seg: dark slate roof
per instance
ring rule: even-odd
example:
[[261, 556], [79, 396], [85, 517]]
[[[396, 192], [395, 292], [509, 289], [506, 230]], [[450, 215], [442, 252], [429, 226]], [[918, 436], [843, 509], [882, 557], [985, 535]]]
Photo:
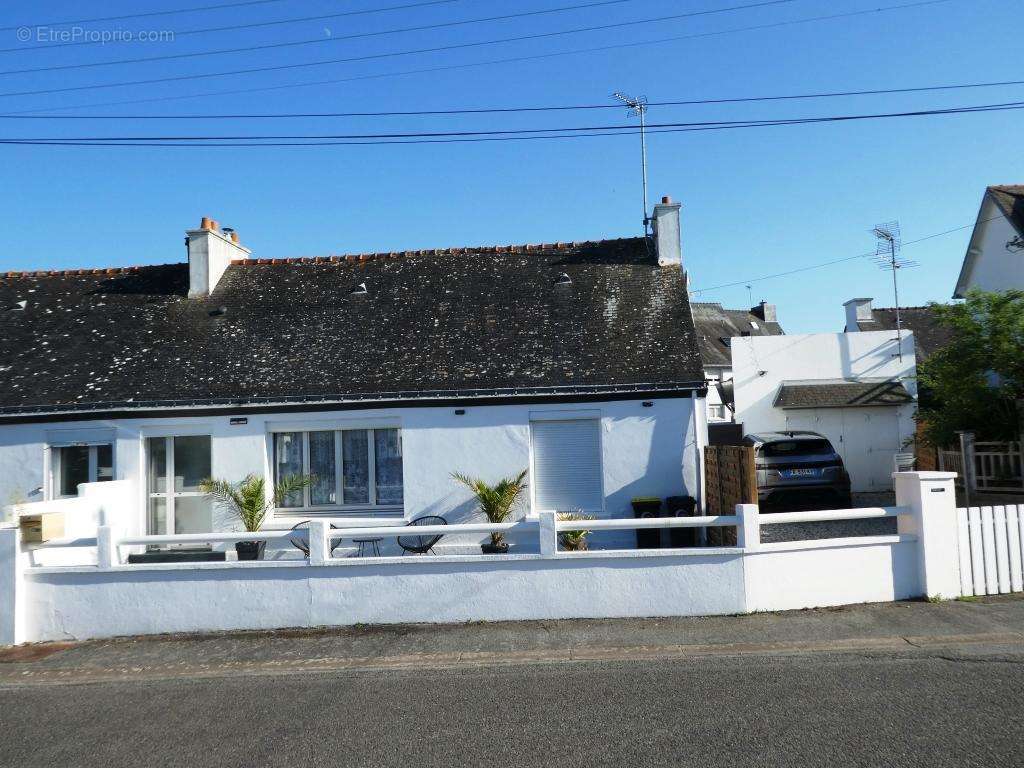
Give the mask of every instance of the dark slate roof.
[[[312, 259], [252, 260], [230, 266], [211, 297], [187, 299], [188, 264], [69, 272], [0, 274], [0, 412], [20, 412], [67, 406], [91, 410], [204, 403], [223, 404], [292, 401], [374, 401], [503, 393], [513, 396], [548, 391], [678, 391], [702, 386], [703, 375], [683, 276], [679, 269], [658, 266], [642, 237], [586, 243], [412, 252]], [[366, 295], [352, 295], [353, 288], [364, 282]], [[572, 283], [556, 285], [563, 272]]]
[[835, 408], [898, 405], [913, 402], [913, 398], [900, 381], [871, 382], [840, 381], [842, 382], [782, 383], [774, 402], [775, 407], [786, 408]]
[[[931, 307], [900, 307], [900, 324], [903, 330], [913, 332], [915, 341], [915, 353], [917, 360], [921, 362], [937, 351], [943, 348], [952, 341], [953, 333], [949, 327], [938, 322], [936, 314]], [[860, 331], [896, 330], [896, 312], [894, 308], [876, 308], [872, 310], [874, 322], [858, 321], [858, 327]]]
[[1024, 234], [1024, 185], [998, 185], [988, 187], [987, 191], [1005, 216], [1009, 219], [1019, 233]]
[[693, 316], [702, 363], [706, 366], [731, 366], [731, 355], [730, 348], [726, 340], [744, 335], [761, 336], [769, 336], [780, 335], [784, 333], [779, 322], [766, 322], [753, 310], [745, 310], [725, 309], [720, 303], [692, 302]]

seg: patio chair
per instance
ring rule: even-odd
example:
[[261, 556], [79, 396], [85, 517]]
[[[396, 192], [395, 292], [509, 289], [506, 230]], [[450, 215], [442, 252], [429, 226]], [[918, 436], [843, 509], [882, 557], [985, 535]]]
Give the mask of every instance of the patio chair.
[[[309, 539], [307, 535], [296, 538], [289, 538], [290, 543], [299, 550], [307, 557], [309, 556]], [[296, 531], [308, 529], [310, 521], [304, 520], [292, 526], [291, 530]], [[331, 541], [330, 550], [332, 554], [343, 542], [339, 539], [335, 539]], [[336, 530], [341, 527], [331, 523], [330, 528]]]
[[[442, 539], [442, 534], [433, 534], [429, 535], [419, 535], [398, 536], [397, 543], [402, 548], [403, 553], [424, 554], [428, 552], [433, 553], [433, 547]], [[408, 523], [406, 527], [443, 525], [447, 525], [447, 521], [441, 516], [421, 516]]]

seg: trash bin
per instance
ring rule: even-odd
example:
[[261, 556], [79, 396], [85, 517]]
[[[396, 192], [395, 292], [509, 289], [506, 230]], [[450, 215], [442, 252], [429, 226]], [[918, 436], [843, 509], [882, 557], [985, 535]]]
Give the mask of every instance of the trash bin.
[[[638, 497], [631, 500], [631, 504], [634, 512], [634, 517], [639, 519], [660, 516], [662, 501], [659, 497]], [[649, 549], [660, 548], [661, 529], [656, 528], [636, 529], [637, 543], [637, 549]]]
[[[673, 496], [666, 499], [668, 515], [676, 517], [696, 517], [696, 499], [691, 496]], [[698, 538], [699, 534], [697, 528], [670, 528], [670, 546], [673, 548], [694, 547], [698, 546]]]

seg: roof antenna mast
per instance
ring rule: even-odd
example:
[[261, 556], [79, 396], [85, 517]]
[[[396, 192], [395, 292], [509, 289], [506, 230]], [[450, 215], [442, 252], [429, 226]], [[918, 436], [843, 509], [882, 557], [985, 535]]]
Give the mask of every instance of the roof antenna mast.
[[899, 269], [917, 266], [917, 262], [903, 259], [898, 256], [901, 248], [900, 229], [898, 221], [892, 221], [876, 226], [872, 231], [877, 240], [875, 260], [882, 270], [891, 270], [893, 283], [895, 308], [898, 351], [896, 356], [902, 361], [902, 330], [897, 275]]
[[643, 225], [645, 236], [649, 235], [649, 227], [650, 219], [648, 215], [647, 196], [647, 163], [645, 114], [646, 116], [648, 100], [645, 96], [634, 98], [624, 93], [617, 91], [611, 95], [627, 107], [631, 115], [638, 116], [640, 120], [640, 127], [642, 166]]

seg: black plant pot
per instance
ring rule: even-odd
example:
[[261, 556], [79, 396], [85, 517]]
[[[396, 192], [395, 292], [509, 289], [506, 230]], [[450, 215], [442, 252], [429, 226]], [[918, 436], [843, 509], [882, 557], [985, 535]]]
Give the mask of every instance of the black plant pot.
[[246, 541], [244, 542], [238, 542], [235, 544], [238, 560], [243, 561], [263, 560], [266, 545], [266, 541]]
[[495, 544], [490, 542], [481, 544], [481, 550], [483, 554], [507, 554], [509, 549], [509, 544], [503, 541], [497, 544]]

